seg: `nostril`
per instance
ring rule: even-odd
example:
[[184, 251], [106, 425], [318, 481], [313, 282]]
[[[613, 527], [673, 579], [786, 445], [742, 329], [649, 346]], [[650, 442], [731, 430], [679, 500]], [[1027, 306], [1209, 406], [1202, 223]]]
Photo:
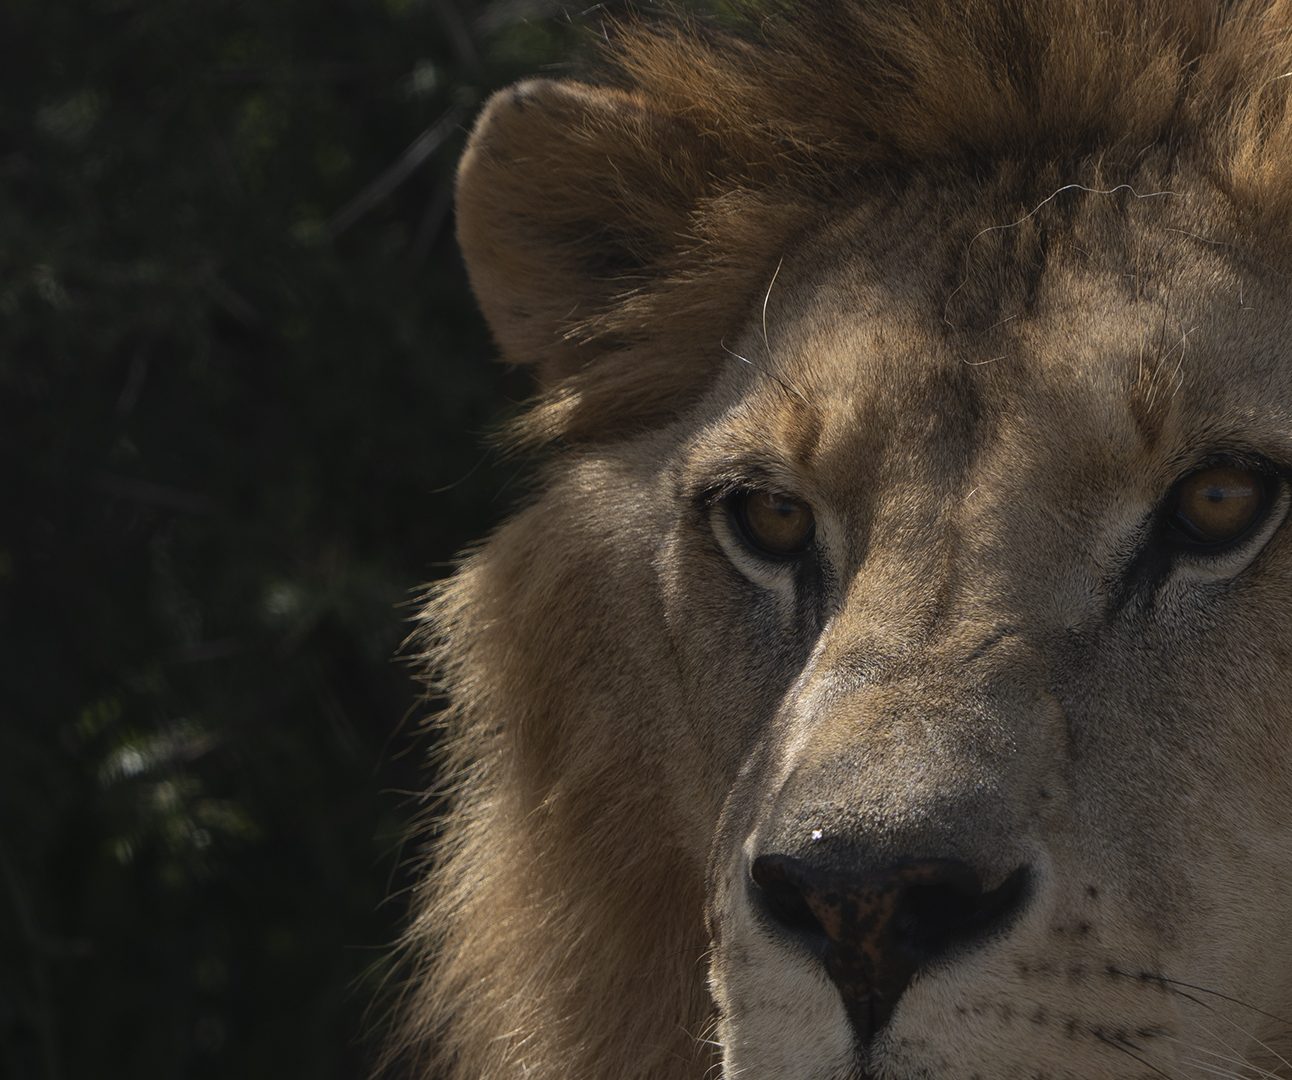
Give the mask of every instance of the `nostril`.
[[984, 894], [976, 874], [962, 862], [939, 863], [933, 880], [912, 882], [904, 892], [894, 919], [894, 931], [899, 941], [912, 952], [932, 956], [1003, 930], [1016, 912], [1023, 906], [1029, 886], [1029, 873], [1026, 867], [1019, 867], [995, 889]]
[[758, 906], [782, 928], [815, 938], [824, 939], [825, 931], [804, 895], [805, 884], [793, 860], [783, 856], [768, 855], [756, 858], [751, 868], [752, 887], [751, 891]]

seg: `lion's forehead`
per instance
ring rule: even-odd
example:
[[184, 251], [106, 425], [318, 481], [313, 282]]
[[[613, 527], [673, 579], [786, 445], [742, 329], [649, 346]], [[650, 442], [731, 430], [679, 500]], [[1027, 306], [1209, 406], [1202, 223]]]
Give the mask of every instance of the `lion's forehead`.
[[[1067, 486], [1074, 492], [1138, 483], [1151, 494], [1194, 446], [1211, 441], [1282, 443], [1292, 400], [1292, 376], [1282, 348], [1290, 327], [1287, 306], [1259, 271], [1199, 230], [1215, 215], [1133, 205], [1122, 208], [1126, 234], [1105, 242], [1068, 221], [1056, 227], [1042, 263], [1019, 267], [1016, 250], [988, 252], [978, 234], [927, 228], [921, 236], [902, 218], [876, 228], [874, 212], [834, 225], [784, 258], [735, 350], [747, 362], [731, 365], [719, 395], [727, 404], [723, 422], [736, 441], [768, 447], [838, 491], [919, 480], [940, 495], [990, 484], [1026, 484], [1033, 497]], [[988, 286], [1006, 296], [989, 321], [965, 318], [957, 294]]]

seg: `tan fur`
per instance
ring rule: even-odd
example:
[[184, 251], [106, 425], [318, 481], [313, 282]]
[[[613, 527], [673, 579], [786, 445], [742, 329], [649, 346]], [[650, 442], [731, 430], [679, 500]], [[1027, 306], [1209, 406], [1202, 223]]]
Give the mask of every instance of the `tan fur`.
[[[399, 1045], [434, 1077], [698, 1079], [713, 1067], [756, 1080], [862, 1075], [833, 992], [818, 972], [777, 950], [743, 910], [741, 853], [802, 785], [835, 807], [825, 826], [873, 844], [942, 815], [939, 837], [1003, 874], [1021, 860], [1046, 869], [1034, 903], [1006, 943], [914, 986], [863, 1067], [883, 1078], [1207, 1076], [1200, 1064], [1285, 1057], [1292, 1002], [1292, 913], [1281, 888], [1292, 876], [1291, 542], [1276, 529], [1246, 563], [1175, 568], [1147, 599], [1122, 587], [1138, 525], [1200, 454], [1238, 449], [1292, 462], [1288, 268], [1292, 190], [1292, 5], [1278, 0], [857, 0], [753, 12], [733, 31], [674, 20], [617, 27], [594, 82], [531, 82], [495, 96], [479, 122], [459, 173], [459, 232], [474, 287], [507, 360], [537, 365], [542, 393], [517, 435], [549, 449], [536, 494], [437, 591], [424, 613], [426, 661], [447, 704], [436, 722], [443, 802], [409, 949], [414, 965]], [[755, 472], [813, 505], [830, 571], [813, 594], [748, 569], [705, 508], [706, 493]], [[1170, 990], [1168, 976], [1227, 995]]]

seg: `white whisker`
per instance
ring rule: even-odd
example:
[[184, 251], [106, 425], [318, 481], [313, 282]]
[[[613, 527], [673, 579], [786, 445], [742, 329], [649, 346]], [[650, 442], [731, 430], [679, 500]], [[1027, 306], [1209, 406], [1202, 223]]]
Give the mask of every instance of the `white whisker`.
[[762, 333], [765, 349], [769, 360], [771, 356], [767, 324], [767, 311], [771, 293], [783, 264], [783, 255], [777, 265], [767, 289], [763, 300], [761, 316], [762, 326]]
[[729, 355], [743, 362], [750, 367], [755, 367], [754, 363], [746, 357], [733, 351], [725, 345], [725, 339], [720, 341], [720, 348]]
[[[1292, 1063], [1289, 1062], [1253, 1033], [1247, 1030], [1214, 1007], [1187, 993], [1173, 987], [1173, 992], [1185, 999], [1193, 1002], [1206, 1009], [1218, 1018], [1228, 1024], [1240, 1034], [1259, 1046], [1285, 1069], [1292, 1070]], [[1216, 1035], [1209, 1032], [1215, 1038], [1230, 1049], [1236, 1051]], [[1209, 992], [1202, 988], [1197, 988], [1202, 992]], [[1216, 995], [1225, 999], [1225, 995]]]
[[[1276, 1074], [1270, 1072], [1258, 1066], [1241, 1056], [1231, 1056], [1176, 1038], [1166, 1035], [1159, 1035], [1166, 1041], [1176, 1043], [1194, 1053], [1204, 1054], [1217, 1059], [1218, 1063], [1222, 1062], [1237, 1066], [1242, 1069], [1252, 1072], [1257, 1077], [1267, 1080], [1279, 1080]], [[1223, 1041], [1218, 1039], [1232, 1054], [1238, 1054], [1237, 1050]], [[1191, 1064], [1201, 1064], [1195, 1061], [1187, 1061]]]
[[1226, 1069], [1213, 1067], [1206, 1063], [1191, 1059], [1181, 1059], [1182, 1063], [1211, 1076], [1225, 1077], [1229, 1080], [1252, 1080], [1252, 1078], [1241, 1073]]

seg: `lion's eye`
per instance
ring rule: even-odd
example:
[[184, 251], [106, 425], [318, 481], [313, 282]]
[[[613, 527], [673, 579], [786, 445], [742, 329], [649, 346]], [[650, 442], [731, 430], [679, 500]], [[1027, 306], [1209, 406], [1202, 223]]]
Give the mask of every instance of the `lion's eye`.
[[814, 538], [815, 520], [812, 511], [806, 503], [783, 493], [762, 490], [741, 493], [735, 496], [731, 505], [733, 517], [746, 543], [760, 553], [777, 558], [789, 558], [805, 552]]
[[1203, 469], [1184, 478], [1175, 487], [1168, 502], [1169, 526], [1186, 547], [1211, 549], [1235, 542], [1245, 536], [1264, 515], [1270, 503], [1271, 482], [1267, 476], [1253, 469], [1234, 465], [1221, 465]]

